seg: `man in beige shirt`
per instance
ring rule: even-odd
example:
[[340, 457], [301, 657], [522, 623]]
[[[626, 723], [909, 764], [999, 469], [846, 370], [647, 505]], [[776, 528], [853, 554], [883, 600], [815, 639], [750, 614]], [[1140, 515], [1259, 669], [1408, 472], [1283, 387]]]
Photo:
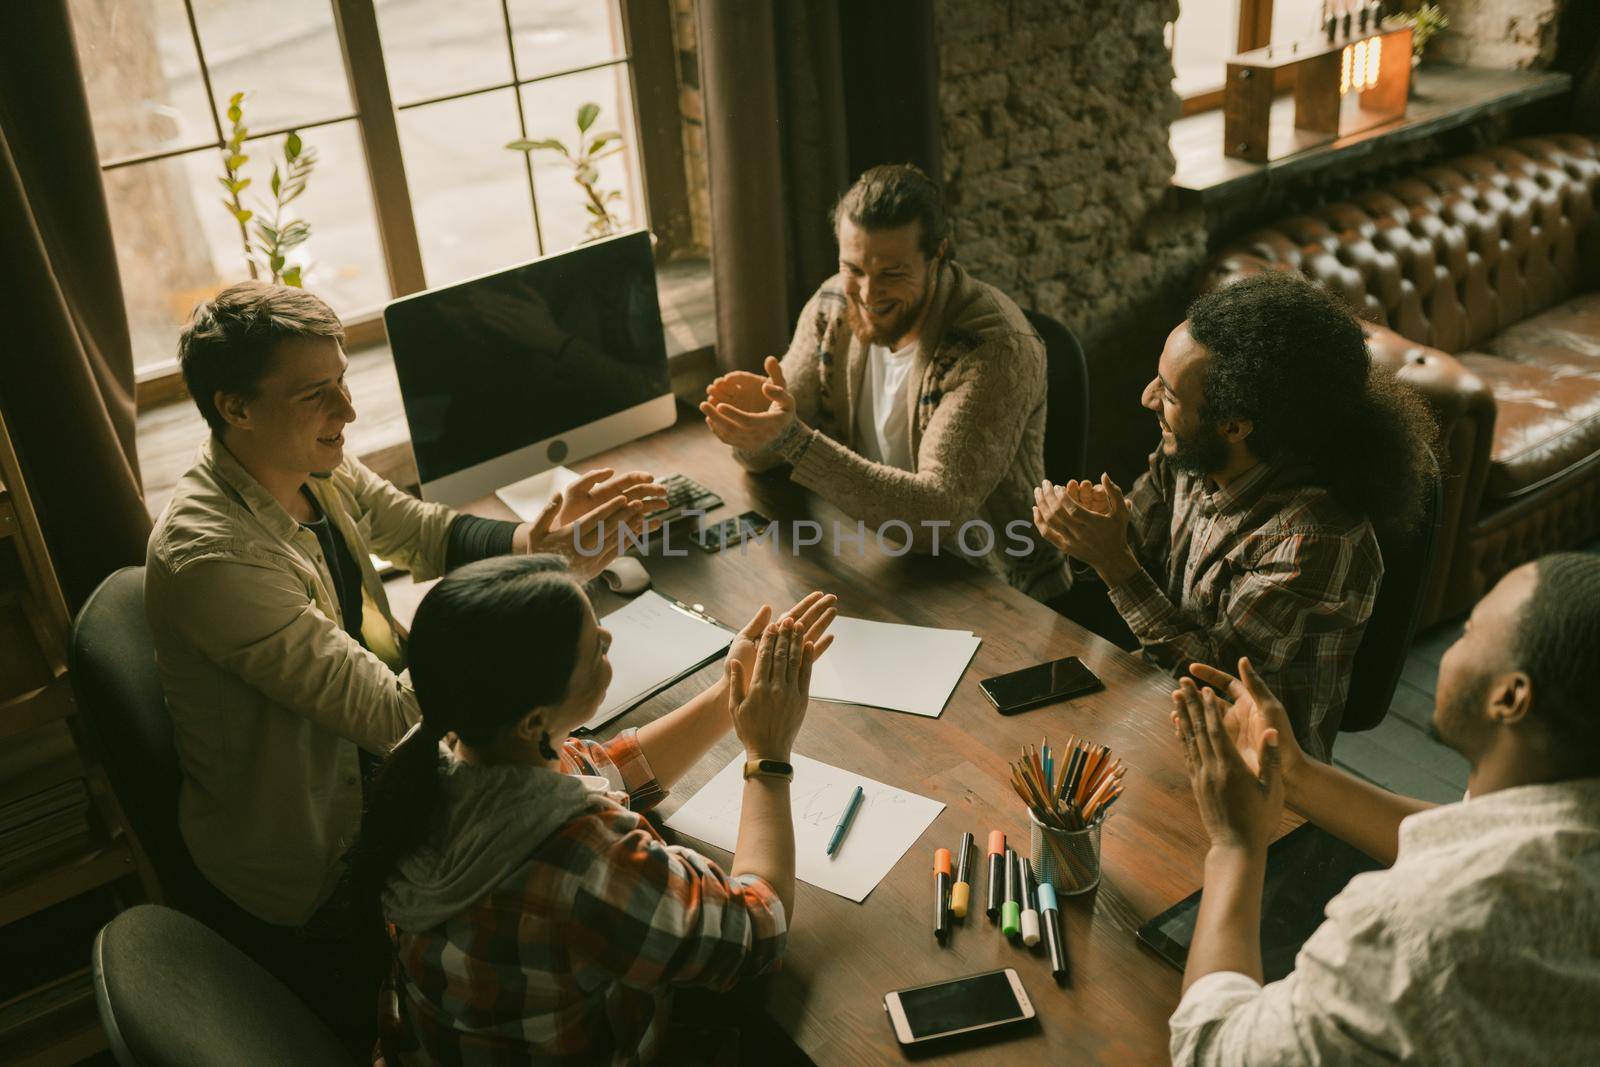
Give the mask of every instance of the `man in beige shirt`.
[[1064, 558], [1032, 528], [1033, 487], [1042, 481], [1047, 372], [1043, 343], [1016, 304], [1000, 291], [972, 277], [950, 257], [947, 221], [936, 185], [913, 165], [872, 167], [859, 178], [834, 209], [840, 268], [808, 301], [785, 357], [766, 357], [764, 375], [739, 370], [715, 379], [701, 408], [708, 426], [749, 470], [762, 471], [789, 464], [789, 478], [828, 500], [861, 524], [821, 539], [832, 550], [862, 552], [872, 542], [893, 556], [908, 551], [961, 554], [1041, 601], [1065, 591], [1069, 582]]
[[[1211, 847], [1205, 863], [1205, 885], [1184, 977], [1184, 995], [1171, 1021], [1171, 1053], [1176, 1065], [1332, 1064], [1390, 1062], [1458, 1064], [1591, 1064], [1600, 1048], [1600, 716], [1593, 692], [1594, 665], [1600, 662], [1600, 557], [1567, 553], [1543, 558], [1509, 573], [1474, 609], [1464, 634], [1441, 660], [1434, 728], [1470, 765], [1468, 800], [1438, 807], [1396, 795], [1304, 756], [1294, 740], [1286, 710], [1243, 659], [1238, 678], [1195, 664], [1196, 678], [1225, 690], [1232, 702], [1186, 679], [1174, 694], [1175, 718]], [[1326, 908], [1326, 920], [1303, 946], [1290, 976], [1263, 987], [1260, 936], [1265, 854], [1284, 804], [1391, 867], [1357, 876]]]
[[310, 1000], [320, 1000], [326, 961], [298, 950], [311, 942], [341, 943], [349, 938], [344, 896], [345, 858], [361, 827], [363, 763], [382, 756], [418, 717], [416, 700], [403, 674], [405, 642], [368, 555], [377, 552], [425, 580], [460, 562], [506, 552], [557, 551], [580, 573], [592, 577], [615, 554], [622, 524], [638, 524], [661, 492], [647, 474], [595, 471], [550, 504], [536, 522], [518, 525], [464, 516], [399, 491], [344, 452], [344, 427], [353, 420], [340, 322], [323, 301], [299, 289], [249, 282], [231, 287], [198, 309], [180, 338], [179, 358], [189, 391], [213, 432], [152, 532], [147, 558], [146, 605], [181, 762], [180, 829], [200, 872], [227, 898], [218, 926]]

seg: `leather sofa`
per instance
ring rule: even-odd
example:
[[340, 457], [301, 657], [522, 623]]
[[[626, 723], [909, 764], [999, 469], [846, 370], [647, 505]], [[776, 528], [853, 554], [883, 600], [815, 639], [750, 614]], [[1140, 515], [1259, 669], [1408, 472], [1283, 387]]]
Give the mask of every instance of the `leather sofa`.
[[1345, 202], [1329, 204], [1253, 232], [1214, 258], [1200, 282], [1204, 290], [1262, 270], [1295, 270], [1345, 297], [1366, 323], [1372, 356], [1424, 395], [1439, 420], [1445, 496], [1434, 568], [1424, 596], [1423, 624], [1464, 612], [1505, 572], [1544, 553], [1576, 545], [1600, 532], [1600, 138], [1560, 135], [1519, 140], [1419, 170], [1410, 176]]

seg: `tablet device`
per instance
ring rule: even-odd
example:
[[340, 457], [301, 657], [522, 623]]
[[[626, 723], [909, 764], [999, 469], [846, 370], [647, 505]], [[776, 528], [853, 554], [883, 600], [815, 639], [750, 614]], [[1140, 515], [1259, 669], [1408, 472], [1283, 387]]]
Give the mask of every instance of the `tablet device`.
[[[1348, 844], [1309, 823], [1301, 825], [1268, 847], [1262, 913], [1261, 943], [1264, 979], [1269, 983], [1287, 976], [1293, 969], [1298, 950], [1323, 921], [1326, 905], [1358, 874], [1383, 868], [1383, 864]], [[1179, 970], [1184, 969], [1201, 897], [1199, 890], [1139, 928], [1136, 936]]]

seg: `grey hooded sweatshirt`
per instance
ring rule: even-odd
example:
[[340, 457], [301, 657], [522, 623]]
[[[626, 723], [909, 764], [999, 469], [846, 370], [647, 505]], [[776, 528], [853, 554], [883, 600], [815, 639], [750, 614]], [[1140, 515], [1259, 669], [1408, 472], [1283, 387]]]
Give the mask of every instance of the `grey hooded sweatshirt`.
[[441, 743], [440, 754], [441, 799], [438, 820], [427, 840], [402, 859], [387, 883], [382, 900], [386, 917], [404, 932], [425, 932], [462, 912], [521, 870], [554, 832], [579, 815], [627, 806], [625, 793], [614, 793], [607, 778], [566, 774], [539, 767], [520, 765], [473, 765], [458, 760]]

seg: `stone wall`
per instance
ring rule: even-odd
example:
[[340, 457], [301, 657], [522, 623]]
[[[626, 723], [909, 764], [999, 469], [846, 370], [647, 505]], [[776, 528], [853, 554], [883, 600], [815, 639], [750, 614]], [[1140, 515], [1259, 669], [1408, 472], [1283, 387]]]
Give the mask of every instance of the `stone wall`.
[[[1288, 213], [1346, 197], [1435, 159], [1475, 150], [1517, 131], [1515, 121], [1504, 116], [1274, 186], [1270, 195], [1202, 211], [1177, 207], [1167, 188], [1175, 166], [1168, 145], [1169, 125], [1179, 114], [1163, 26], [1177, 17], [1178, 0], [936, 0], [945, 185], [955, 223], [956, 255], [976, 276], [1003, 289], [1021, 305], [1066, 322], [1085, 345], [1091, 382], [1090, 474], [1105, 469], [1122, 478], [1136, 473], [1155, 438], [1153, 423], [1136, 408], [1140, 390], [1152, 374], [1166, 334], [1180, 320], [1210, 249], [1220, 248], [1254, 227]], [[1565, 0], [1441, 0], [1454, 25], [1429, 52], [1440, 59], [1497, 67], [1547, 66], [1555, 54], [1557, 23]]]
[[688, 196], [693, 247], [682, 254], [703, 258], [710, 253], [710, 206], [703, 100], [700, 83], [698, 46], [694, 0], [672, 0], [672, 19], [683, 139], [684, 165]]
[[1564, 0], [1438, 0], [1440, 9], [1449, 16], [1452, 25], [1429, 46], [1429, 56], [1460, 64], [1503, 69], [1547, 68], [1555, 56], [1557, 26]]
[[1206, 230], [1199, 212], [1172, 208], [1168, 188], [1175, 164], [1168, 145], [1169, 124], [1179, 113], [1163, 25], [1177, 17], [1176, 0], [1130, 0], [1114, 7], [1099, 0], [939, 0], [937, 11], [946, 192], [955, 222], [956, 255], [976, 276], [1004, 290], [1024, 308], [1038, 310], [1065, 322], [1082, 340], [1089, 362], [1092, 399], [1090, 466], [1126, 478], [1154, 441], [1154, 423], [1137, 409], [1140, 390], [1152, 375], [1166, 333], [1179, 319], [1205, 255]]

